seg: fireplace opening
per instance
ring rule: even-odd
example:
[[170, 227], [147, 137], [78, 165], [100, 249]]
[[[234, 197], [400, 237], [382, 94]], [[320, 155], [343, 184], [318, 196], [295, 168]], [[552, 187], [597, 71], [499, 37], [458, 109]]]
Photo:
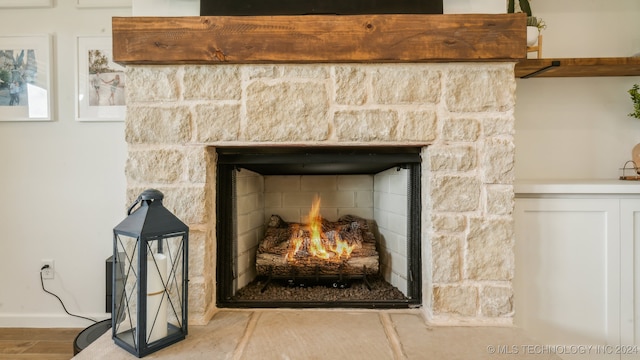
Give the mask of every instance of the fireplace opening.
[[216, 290], [218, 307], [337, 307], [392, 308], [419, 306], [421, 301], [421, 197], [420, 180], [421, 168], [420, 147], [222, 147], [217, 149], [216, 182], [217, 235]]

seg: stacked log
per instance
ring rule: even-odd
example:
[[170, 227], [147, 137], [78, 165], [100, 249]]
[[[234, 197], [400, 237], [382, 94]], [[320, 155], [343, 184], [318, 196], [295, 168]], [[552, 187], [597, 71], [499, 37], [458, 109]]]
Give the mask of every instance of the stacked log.
[[375, 237], [370, 229], [369, 220], [351, 215], [344, 216], [334, 222], [322, 220], [323, 241], [329, 243], [338, 237], [354, 247], [350, 255], [331, 253], [329, 259], [324, 259], [312, 256], [304, 247], [291, 256], [291, 239], [296, 236], [309, 237], [309, 231], [306, 224], [284, 222], [277, 214], [270, 217], [264, 237], [259, 246], [256, 258], [256, 266], [258, 275], [276, 277], [333, 277], [342, 276], [353, 277], [377, 274], [379, 270], [379, 257], [376, 247]]

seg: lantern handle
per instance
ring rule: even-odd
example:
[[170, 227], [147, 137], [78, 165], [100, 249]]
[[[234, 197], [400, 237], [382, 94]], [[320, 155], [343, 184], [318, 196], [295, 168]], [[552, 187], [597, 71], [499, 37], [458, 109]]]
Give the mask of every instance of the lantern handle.
[[134, 207], [141, 202], [142, 198], [142, 196], [139, 196], [132, 205], [128, 208], [127, 212], [127, 216], [131, 215], [131, 213]]

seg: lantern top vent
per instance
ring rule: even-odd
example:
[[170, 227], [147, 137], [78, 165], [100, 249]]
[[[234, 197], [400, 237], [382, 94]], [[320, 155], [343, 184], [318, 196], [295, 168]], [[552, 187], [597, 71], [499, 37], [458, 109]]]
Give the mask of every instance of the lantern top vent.
[[144, 191], [143, 191], [139, 197], [140, 200], [161, 200], [164, 198], [164, 194], [158, 190], [154, 189], [148, 189]]

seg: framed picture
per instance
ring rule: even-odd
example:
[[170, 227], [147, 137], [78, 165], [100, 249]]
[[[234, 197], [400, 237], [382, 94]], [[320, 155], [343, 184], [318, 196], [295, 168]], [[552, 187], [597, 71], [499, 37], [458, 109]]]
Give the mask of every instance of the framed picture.
[[51, 38], [49, 34], [32, 36], [0, 36], [0, 121], [46, 121], [51, 120], [51, 77], [50, 66]]
[[94, 37], [78, 36], [77, 41], [78, 56], [77, 61], [77, 72], [76, 97], [77, 101], [76, 112], [76, 121], [123, 121], [125, 113], [125, 91], [126, 87], [125, 68], [113, 62], [111, 37]]
[[43, 8], [52, 6], [52, 0], [0, 0], [0, 8], [22, 8], [39, 7], [43, 7]]
[[81, 8], [100, 8], [121, 7], [132, 7], [132, 0], [76, 0], [76, 7]]

